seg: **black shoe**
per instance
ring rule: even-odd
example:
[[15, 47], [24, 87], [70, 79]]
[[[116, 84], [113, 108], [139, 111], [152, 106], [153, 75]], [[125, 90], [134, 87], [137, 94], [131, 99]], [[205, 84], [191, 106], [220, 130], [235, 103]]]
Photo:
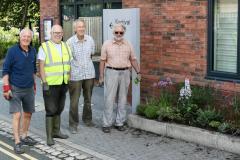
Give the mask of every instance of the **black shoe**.
[[14, 148], [14, 152], [17, 154], [21, 154], [25, 153], [24, 149], [21, 143], [16, 143], [18, 144], [15, 144]]
[[110, 127], [102, 127], [102, 131], [105, 133], [110, 133]]
[[91, 121], [85, 121], [84, 124], [88, 127], [94, 127], [96, 125]]
[[23, 139], [21, 139], [22, 146], [23, 145], [34, 146], [36, 143], [37, 145], [37, 141], [32, 138], [28, 136]]
[[120, 126], [115, 126], [115, 128], [119, 131], [125, 131], [126, 129], [124, 125]]

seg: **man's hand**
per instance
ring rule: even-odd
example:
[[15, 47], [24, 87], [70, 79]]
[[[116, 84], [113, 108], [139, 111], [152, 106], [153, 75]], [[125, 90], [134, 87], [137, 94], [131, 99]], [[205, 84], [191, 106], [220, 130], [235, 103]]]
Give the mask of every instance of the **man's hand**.
[[141, 80], [141, 74], [139, 73], [137, 73], [137, 78], [140, 82]]
[[51, 95], [49, 87], [50, 86], [46, 83], [48, 82], [44, 82], [42, 85], [43, 90], [43, 94], [48, 95], [46, 96], [50, 96]]
[[99, 86], [103, 85], [104, 81], [104, 77], [102, 76], [100, 76], [99, 79]]
[[49, 86], [46, 81], [45, 83], [44, 81], [43, 86], [43, 91], [49, 91]]
[[11, 86], [9, 85], [4, 85], [3, 88], [3, 95], [6, 100], [10, 100], [12, 97], [13, 96], [11, 90]]

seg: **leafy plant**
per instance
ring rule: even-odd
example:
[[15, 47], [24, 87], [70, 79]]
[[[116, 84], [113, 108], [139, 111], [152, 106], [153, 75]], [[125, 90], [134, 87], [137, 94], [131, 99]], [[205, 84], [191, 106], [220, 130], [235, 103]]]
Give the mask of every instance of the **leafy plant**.
[[223, 123], [218, 127], [218, 131], [222, 133], [226, 133], [227, 132], [231, 129], [231, 125], [229, 123], [225, 122]]
[[15, 44], [16, 42], [17, 44], [18, 38], [17, 33], [18, 35], [19, 30], [15, 28], [12, 28], [12, 29], [8, 31], [4, 31], [2, 27], [0, 27], [0, 59], [4, 58], [7, 52], [8, 48]]
[[192, 103], [191, 98], [190, 98], [183, 97], [179, 98], [177, 105], [177, 108], [179, 112], [182, 116], [184, 119], [185, 123], [191, 125], [195, 124], [196, 114], [198, 109], [199, 109], [198, 105]]
[[137, 110], [136, 110], [138, 115], [144, 116], [146, 114], [144, 112], [147, 106], [143, 104], [141, 104], [137, 106]]
[[232, 103], [233, 109], [235, 113], [240, 113], [240, 95], [236, 94], [235, 94], [233, 98], [233, 102]]
[[217, 121], [211, 121], [208, 125], [213, 128], [218, 128], [221, 124], [221, 122]]
[[146, 109], [144, 111], [145, 116], [150, 119], [156, 119], [158, 116], [158, 112], [159, 108], [155, 105], [147, 105]]
[[201, 126], [204, 127], [208, 127], [210, 123], [210, 122], [215, 121], [222, 122], [223, 117], [222, 116], [220, 112], [217, 112], [213, 107], [213, 109], [209, 106], [208, 105], [208, 109], [204, 110], [203, 109], [199, 109], [197, 112], [197, 116], [196, 123]]
[[209, 86], [203, 86], [205, 87], [199, 86], [195, 86], [197, 85], [193, 86], [192, 87], [192, 95], [191, 99], [192, 103], [196, 104], [200, 107], [204, 107], [208, 105], [212, 106], [214, 102], [215, 98], [214, 97], [215, 93], [214, 89]]

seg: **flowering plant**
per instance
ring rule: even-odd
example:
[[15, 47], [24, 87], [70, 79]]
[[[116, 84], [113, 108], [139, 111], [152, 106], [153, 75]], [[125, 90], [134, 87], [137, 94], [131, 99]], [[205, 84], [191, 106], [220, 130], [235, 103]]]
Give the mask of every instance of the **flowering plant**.
[[173, 84], [170, 78], [169, 77], [165, 79], [167, 80], [162, 80], [158, 82], [156, 82], [152, 85], [155, 87], [165, 87], [169, 86]]
[[190, 86], [190, 84], [189, 79], [185, 79], [185, 83], [184, 87], [181, 88], [180, 93], [180, 97], [179, 98], [180, 100], [185, 99], [189, 99], [191, 97], [192, 93]]

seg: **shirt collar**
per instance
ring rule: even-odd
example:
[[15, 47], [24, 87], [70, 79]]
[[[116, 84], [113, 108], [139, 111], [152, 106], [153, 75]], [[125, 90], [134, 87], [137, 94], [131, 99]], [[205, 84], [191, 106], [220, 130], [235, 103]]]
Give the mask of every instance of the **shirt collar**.
[[[77, 35], [74, 36], [74, 40], [77, 44], [77, 42], [83, 42], [79, 40], [77, 36]], [[85, 34], [84, 37], [83, 41], [87, 41], [87, 38]]]
[[118, 44], [123, 45], [121, 44], [126, 44], [125, 40], [123, 39], [120, 43], [113, 39], [112, 42], [114, 44]]
[[25, 53], [29, 52], [31, 48], [30, 47], [29, 45], [28, 47], [28, 51], [24, 50], [19, 43], [18, 45], [21, 51]]

